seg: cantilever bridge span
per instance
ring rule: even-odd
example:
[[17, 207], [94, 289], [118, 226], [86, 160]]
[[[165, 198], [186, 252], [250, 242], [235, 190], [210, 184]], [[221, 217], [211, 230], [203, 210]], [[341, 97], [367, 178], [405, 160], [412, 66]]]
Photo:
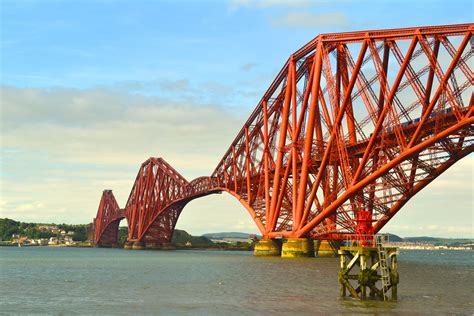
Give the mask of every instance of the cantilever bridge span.
[[198, 178], [189, 182], [161, 158], [151, 158], [142, 163], [124, 210], [120, 209], [111, 191], [104, 191], [95, 221], [95, 242], [99, 244], [116, 243], [119, 220], [127, 217], [130, 241], [161, 244], [170, 242], [178, 216], [189, 201], [206, 195], [225, 191], [236, 197], [247, 210], [265, 239], [284, 237], [323, 239], [342, 239], [355, 234], [368, 238], [379, 231], [403, 206], [412, 197], [459, 160], [474, 151], [474, 110], [472, 58], [474, 24], [454, 25], [328, 34], [321, 34], [290, 56], [210, 176]]

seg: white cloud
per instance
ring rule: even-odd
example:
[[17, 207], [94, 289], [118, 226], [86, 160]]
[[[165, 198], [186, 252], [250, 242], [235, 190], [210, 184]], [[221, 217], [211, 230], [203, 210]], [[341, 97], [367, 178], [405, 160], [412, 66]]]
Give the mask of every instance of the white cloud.
[[[46, 91], [39, 89], [25, 89], [2, 87], [2, 120], [3, 144], [4, 149], [19, 151], [24, 154], [33, 151], [37, 153], [46, 153], [56, 161], [72, 163], [100, 163], [129, 165], [131, 161], [141, 161], [152, 155], [161, 155], [180, 160], [176, 163], [190, 168], [197, 165], [202, 165], [204, 169], [211, 170], [218, 158], [212, 153], [217, 147], [223, 153], [240, 127], [239, 120], [221, 107], [197, 104], [182, 104], [157, 97], [147, 97], [104, 90], [66, 90]], [[200, 159], [201, 164], [196, 163], [195, 159]], [[190, 163], [190, 158], [194, 159], [194, 163]]]
[[272, 17], [270, 20], [273, 26], [280, 27], [346, 27], [350, 25], [351, 23], [349, 19], [345, 14], [341, 12], [321, 13], [322, 14], [307, 12], [288, 12], [287, 14], [280, 16]]
[[[140, 164], [150, 156], [161, 156], [189, 180], [195, 177], [210, 174], [240, 128], [243, 120], [222, 107], [189, 102], [185, 104], [158, 97], [149, 97], [102, 89], [79, 90], [75, 89], [41, 89], [1, 87], [2, 110], [1, 115], [2, 142], [0, 196], [0, 216], [23, 221], [85, 223], [92, 220], [96, 213], [101, 192], [105, 189], [113, 189], [119, 205], [124, 207]], [[187, 221], [193, 223], [207, 211], [198, 202]], [[201, 226], [187, 225], [192, 228], [190, 232], [205, 232], [210, 226], [204, 221]], [[214, 202], [207, 213], [227, 208], [223, 202]], [[237, 205], [238, 220], [245, 220], [248, 216], [243, 207]], [[216, 221], [217, 230], [225, 230], [226, 221]], [[186, 211], [192, 210], [192, 204]]]

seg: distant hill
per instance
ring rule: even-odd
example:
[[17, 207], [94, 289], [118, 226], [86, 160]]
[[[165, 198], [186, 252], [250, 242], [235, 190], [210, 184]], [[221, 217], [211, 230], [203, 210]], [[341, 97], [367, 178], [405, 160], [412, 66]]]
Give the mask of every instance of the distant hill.
[[[226, 238], [241, 238], [245, 239], [249, 237], [249, 235], [253, 235], [252, 234], [239, 232], [219, 232], [217, 233], [210, 233], [204, 234], [201, 236], [211, 239], [215, 239], [220, 240]], [[259, 237], [260, 239], [260, 236], [256, 236]]]
[[465, 244], [473, 243], [474, 241], [473, 239], [465, 238], [448, 238], [428, 237], [424, 236], [422, 237], [409, 237], [403, 238], [404, 243], [405, 242], [430, 243], [436, 246], [446, 245], [447, 246], [455, 246]]
[[185, 231], [176, 229], [173, 235], [172, 240], [172, 244], [179, 247], [185, 246], [187, 242], [191, 243], [193, 247], [210, 247], [214, 246], [214, 244], [209, 238], [202, 236], [193, 236], [189, 234]]
[[456, 246], [474, 243], [474, 239], [464, 238], [449, 238], [431, 237], [427, 236], [411, 237], [405, 237], [403, 238], [396, 235], [388, 233], [390, 242], [399, 242], [420, 243], [424, 243], [431, 244], [435, 246]]
[[390, 243], [391, 242], [400, 242], [404, 241], [403, 238], [399, 237], [399, 236], [394, 234], [388, 233]]
[[407, 237], [403, 238], [403, 241], [408, 242], [435, 242], [439, 240], [440, 239], [444, 239], [442, 238], [431, 237], [425, 236], [422, 236], [418, 237]]

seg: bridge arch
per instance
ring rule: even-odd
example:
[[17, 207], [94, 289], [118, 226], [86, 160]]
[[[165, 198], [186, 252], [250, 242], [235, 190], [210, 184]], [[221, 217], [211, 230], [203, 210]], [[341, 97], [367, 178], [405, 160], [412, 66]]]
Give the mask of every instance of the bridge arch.
[[184, 209], [178, 220], [177, 228], [182, 229], [192, 234], [196, 234], [200, 235], [205, 233], [220, 232], [247, 232], [245, 233], [260, 235], [261, 233], [251, 215], [239, 200], [229, 193], [223, 191], [220, 193], [214, 194], [195, 199], [189, 202]]

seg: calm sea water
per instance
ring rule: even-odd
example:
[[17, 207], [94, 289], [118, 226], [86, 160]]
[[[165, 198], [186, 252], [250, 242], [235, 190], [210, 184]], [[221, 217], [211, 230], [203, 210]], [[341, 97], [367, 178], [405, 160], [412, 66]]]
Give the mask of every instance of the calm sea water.
[[0, 313], [5, 314], [106, 315], [127, 314], [248, 315], [355, 314], [439, 314], [454, 313], [470, 315], [474, 313], [474, 264], [472, 252], [449, 251], [402, 251], [399, 257], [400, 284], [399, 285], [399, 302], [361, 301], [339, 298], [337, 276], [339, 263], [337, 258], [313, 258], [301, 259], [257, 258], [251, 252], [209, 251], [130, 251], [119, 249], [91, 249], [39, 247], [19, 248], [8, 247], [0, 249]]

